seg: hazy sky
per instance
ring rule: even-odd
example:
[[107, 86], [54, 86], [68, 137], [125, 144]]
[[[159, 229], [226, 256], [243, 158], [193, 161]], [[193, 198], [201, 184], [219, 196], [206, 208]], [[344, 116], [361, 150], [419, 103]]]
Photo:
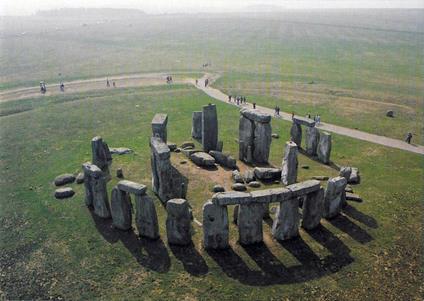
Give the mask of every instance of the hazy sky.
[[305, 8], [424, 8], [424, 0], [118, 0], [34, 0], [0, 0], [0, 15], [26, 15], [35, 13], [38, 10], [55, 9], [65, 7], [102, 7], [125, 8], [136, 8], [141, 9], [149, 13], [176, 12], [188, 12], [211, 11], [215, 12], [222, 11], [233, 11], [242, 10], [249, 6], [264, 5], [277, 5], [286, 8], [300, 9]]

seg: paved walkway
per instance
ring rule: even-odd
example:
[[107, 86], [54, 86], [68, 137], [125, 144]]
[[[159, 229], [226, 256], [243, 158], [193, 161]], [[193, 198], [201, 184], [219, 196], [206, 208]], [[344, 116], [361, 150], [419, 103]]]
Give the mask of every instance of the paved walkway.
[[[361, 140], [407, 151], [420, 154], [424, 154], [424, 146], [419, 145], [409, 144], [401, 140], [386, 137], [368, 133], [348, 128], [327, 123], [321, 122], [318, 128], [327, 131]], [[219, 90], [209, 86], [205, 88], [204, 81], [210, 75], [206, 75], [198, 80], [198, 84], [196, 87], [211, 97], [231, 105], [238, 106], [233, 102], [228, 102], [228, 96]], [[275, 118], [286, 120], [292, 122], [291, 114], [280, 111], [280, 116], [274, 116], [274, 110], [266, 107], [256, 105], [256, 109], [262, 112], [270, 114]], [[247, 106], [252, 108], [252, 104], [248, 103], [241, 107]]]

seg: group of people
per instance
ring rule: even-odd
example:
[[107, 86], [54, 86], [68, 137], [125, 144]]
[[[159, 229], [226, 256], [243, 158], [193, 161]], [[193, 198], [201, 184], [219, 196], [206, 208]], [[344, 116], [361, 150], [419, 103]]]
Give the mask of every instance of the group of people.
[[[106, 86], [109, 87], [110, 87], [110, 82], [108, 78], [107, 77]], [[116, 88], [116, 84], [114, 80], [112, 83], [112, 84], [114, 88]]]
[[242, 96], [235, 96], [229, 95], [228, 97], [228, 101], [230, 102], [234, 101], [237, 105], [244, 104], [248, 103], [247, 102], [247, 101], [246, 97]]
[[172, 80], [172, 76], [169, 75], [166, 77], [166, 81], [168, 84], [172, 83], [173, 79]]
[[316, 115], [312, 118], [310, 113], [309, 112], [306, 116], [307, 118], [312, 119], [314, 120], [316, 125], [319, 125], [321, 121], [321, 119], [320, 115], [316, 114], [318, 115]]

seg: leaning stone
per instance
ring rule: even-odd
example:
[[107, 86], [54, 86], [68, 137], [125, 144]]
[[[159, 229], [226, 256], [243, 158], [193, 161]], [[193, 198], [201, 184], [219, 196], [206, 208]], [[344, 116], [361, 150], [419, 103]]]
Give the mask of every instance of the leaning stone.
[[296, 183], [297, 179], [298, 163], [298, 157], [297, 159], [298, 151], [297, 146], [294, 142], [290, 141], [285, 143], [287, 144], [286, 145], [282, 165], [281, 180], [284, 185], [288, 185]]
[[329, 177], [327, 176], [313, 176], [312, 179], [321, 181], [325, 181], [329, 179]]
[[217, 115], [216, 106], [212, 104], [208, 104], [210, 105], [203, 106], [202, 123], [202, 141], [203, 149], [206, 153], [212, 150], [217, 150], [218, 136], [218, 120]]
[[303, 202], [302, 209], [302, 227], [309, 230], [315, 228], [320, 224], [320, 220], [323, 214], [324, 191], [323, 187], [317, 191], [307, 195]]
[[110, 152], [111, 154], [115, 154], [120, 155], [129, 154], [133, 152], [131, 149], [123, 147], [120, 147], [116, 148], [110, 148]]
[[147, 237], [151, 239], [155, 239], [159, 238], [159, 229], [157, 215], [155, 207], [154, 202], [148, 195], [135, 195], [136, 213], [136, 225], [140, 236]]
[[346, 200], [348, 200], [358, 202], [360, 203], [364, 201], [363, 200], [359, 195], [347, 192], [345, 198], [346, 196]]
[[332, 135], [327, 132], [322, 132], [321, 134], [320, 132], [319, 145], [318, 143], [317, 153], [319, 161], [320, 161], [325, 164], [329, 164], [330, 162], [330, 158], [332, 145], [331, 136]]
[[153, 137], [157, 137], [161, 138], [163, 142], [167, 143], [167, 131], [168, 115], [166, 114], [155, 114], [155, 115], [151, 123], [152, 127], [152, 129]]
[[243, 184], [244, 182], [243, 178], [238, 170], [233, 170], [232, 173], [232, 178], [235, 183], [239, 183]]
[[192, 113], [192, 137], [195, 139], [201, 139], [202, 137], [202, 112], [200, 111], [196, 111]]
[[78, 174], [75, 181], [77, 184], [81, 184], [84, 183], [84, 173], [78, 173]]
[[272, 231], [273, 236], [278, 240], [285, 240], [293, 238], [299, 236], [299, 222], [300, 218], [299, 211], [299, 198], [293, 198], [289, 200], [281, 203], [277, 210], [276, 217], [273, 222]]
[[293, 122], [298, 124], [300, 125], [304, 125], [308, 127], [314, 127], [315, 125], [315, 121], [312, 119], [304, 117], [298, 116], [294, 116], [293, 118]]
[[360, 184], [361, 178], [360, 179], [359, 169], [354, 167], [352, 167], [352, 171], [350, 177], [348, 181], [349, 184]]
[[340, 168], [339, 176], [343, 177], [348, 181], [350, 178], [350, 176], [352, 172], [352, 168], [350, 167], [344, 167], [344, 166]]
[[311, 156], [315, 156], [317, 153], [317, 149], [319, 141], [319, 132], [317, 128], [313, 127], [307, 127], [306, 132], [305, 138], [306, 142], [306, 153]]
[[238, 213], [237, 223], [239, 231], [239, 242], [244, 245], [257, 243], [262, 242], [263, 238], [262, 224], [263, 216], [263, 205], [261, 204], [251, 203], [253, 204], [240, 205]]
[[167, 145], [171, 152], [174, 152], [177, 148], [177, 144], [168, 142]]
[[302, 135], [302, 130], [301, 125], [293, 122], [290, 132], [291, 140], [292, 141], [300, 148], [301, 147]]
[[346, 194], [344, 190], [346, 186], [347, 182], [345, 178], [339, 176], [339, 177], [329, 179], [325, 193], [324, 202], [324, 212], [323, 216], [326, 218], [332, 218], [338, 215], [340, 212], [344, 203], [345, 203], [345, 198]]
[[261, 112], [257, 110], [251, 109], [247, 109], [245, 108], [240, 111], [240, 112], [243, 116], [250, 120], [261, 123], [269, 123], [271, 120], [271, 115], [264, 113]]
[[72, 174], [64, 174], [57, 176], [54, 181], [54, 182], [56, 186], [60, 186], [72, 183], [75, 181], [75, 176]]
[[167, 238], [169, 244], [183, 245], [187, 245], [191, 243], [191, 216], [187, 200], [181, 199], [171, 199], [166, 203], [167, 217], [166, 224]]
[[212, 192], [216, 193], [221, 192], [225, 192], [225, 188], [223, 186], [219, 185], [215, 185], [212, 189]]
[[227, 192], [217, 193], [212, 197], [212, 202], [215, 204], [222, 206], [228, 205], [245, 204], [251, 202], [251, 195], [250, 193], [242, 192], [231, 191]]
[[195, 148], [195, 144], [193, 142], [187, 141], [185, 143], [184, 141], [181, 145], [181, 149], [191, 148]]
[[204, 167], [210, 167], [215, 166], [215, 159], [211, 156], [208, 154], [204, 152], [197, 152], [191, 155], [190, 154], [190, 158], [196, 165]]
[[118, 182], [118, 188], [123, 191], [125, 191], [129, 193], [133, 193], [137, 195], [142, 195], [146, 193], [147, 188], [145, 185], [130, 181], [126, 180], [122, 180]]
[[261, 185], [261, 183], [256, 181], [251, 181], [253, 182], [248, 183], [248, 186], [252, 188], [259, 188]]
[[56, 189], [55, 194], [54, 193], [55, 198], [60, 199], [68, 198], [72, 197], [75, 193], [72, 188], [68, 187], [63, 187], [65, 188], [60, 188]]
[[255, 181], [255, 175], [254, 170], [250, 169], [247, 169], [243, 174], [243, 178], [246, 183], [251, 183], [249, 182]]
[[123, 172], [122, 168], [118, 168], [116, 171], [116, 177], [120, 178], [124, 178]]
[[246, 191], [247, 189], [245, 185], [240, 183], [236, 183], [232, 185], [232, 189], [235, 191]]
[[214, 204], [209, 199], [203, 206], [203, 244], [206, 249], [223, 249], [229, 247], [229, 227], [227, 207], [225, 206], [219, 206]]
[[254, 170], [254, 172], [256, 179], [263, 181], [269, 181], [280, 180], [281, 176], [281, 169], [275, 168], [265, 168], [255, 167]]
[[129, 193], [125, 191], [120, 190], [116, 185], [112, 190], [111, 199], [111, 213], [114, 227], [121, 230], [128, 230], [131, 228], [132, 218], [131, 201]]

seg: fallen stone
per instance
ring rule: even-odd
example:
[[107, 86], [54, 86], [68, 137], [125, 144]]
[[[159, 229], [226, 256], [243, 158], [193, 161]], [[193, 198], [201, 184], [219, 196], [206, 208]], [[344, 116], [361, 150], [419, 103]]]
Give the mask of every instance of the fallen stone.
[[299, 223], [300, 219], [299, 208], [299, 198], [293, 198], [289, 200], [281, 203], [277, 210], [276, 217], [274, 220], [272, 227], [272, 233], [275, 239], [282, 241], [293, 238], [299, 236]]
[[350, 176], [352, 172], [352, 168], [350, 167], [346, 167], [344, 166], [340, 168], [339, 176], [344, 177], [346, 180], [347, 182], [350, 178]]
[[227, 154], [225, 154], [219, 151], [215, 151], [213, 150], [208, 153], [215, 159], [215, 162], [219, 164], [221, 164], [220, 165], [228, 168], [233, 169], [237, 168], [236, 161], [234, 158]]
[[187, 245], [191, 243], [191, 216], [189, 206], [187, 200], [181, 199], [170, 199], [166, 204], [167, 216], [166, 225], [167, 239], [169, 244], [183, 245]]
[[190, 159], [197, 165], [203, 167], [210, 167], [215, 166], [215, 159], [207, 153], [203, 152], [197, 152], [190, 155]]
[[360, 179], [359, 169], [354, 167], [352, 167], [352, 171], [350, 177], [348, 181], [349, 184], [360, 184], [361, 178]]
[[286, 143], [284, 155], [284, 156], [282, 164], [281, 179], [281, 180], [284, 185], [288, 185], [296, 183], [297, 179], [298, 165], [298, 150], [297, 146], [294, 142], [290, 141]]
[[346, 200], [348, 200], [358, 202], [360, 203], [364, 201], [363, 200], [359, 195], [348, 192], [347, 191], [345, 198], [346, 196]]
[[304, 125], [308, 127], [314, 127], [315, 125], [315, 121], [312, 119], [304, 117], [298, 116], [294, 116], [293, 118], [293, 122], [298, 124], [300, 125]]
[[121, 190], [129, 193], [133, 193], [137, 195], [142, 195], [146, 193], [147, 188], [145, 185], [130, 181], [126, 180], [121, 180], [120, 182], [119, 180], [117, 187]]
[[243, 177], [243, 178], [246, 183], [251, 183], [249, 182], [255, 181], [255, 174], [253, 169], [248, 169], [244, 172]]
[[320, 133], [319, 143], [317, 148], [317, 152], [318, 160], [323, 163], [325, 164], [329, 164], [330, 162], [330, 158], [332, 145], [331, 134], [327, 132], [324, 132]]
[[217, 150], [218, 136], [218, 120], [217, 115], [216, 106], [212, 104], [208, 104], [210, 105], [203, 106], [202, 115], [202, 141], [203, 149], [206, 153], [212, 150]]
[[198, 152], [202, 152], [199, 150], [197, 150], [189, 148], [185, 148], [180, 151], [188, 158], [190, 158], [191, 155]]
[[76, 177], [75, 181], [77, 184], [81, 184], [84, 183], [84, 173], [78, 173], [77, 177]]
[[151, 123], [152, 127], [152, 129], [153, 137], [157, 137], [161, 138], [163, 142], [167, 143], [167, 131], [168, 115], [166, 114], [155, 114], [155, 115]]
[[135, 195], [136, 213], [136, 225], [140, 236], [145, 237], [152, 239], [156, 239], [159, 238], [159, 229], [157, 215], [154, 203], [152, 199], [147, 195]]
[[329, 179], [325, 192], [324, 201], [324, 212], [323, 216], [326, 218], [333, 218], [339, 214], [345, 201], [346, 196], [345, 189], [347, 182], [345, 178], [339, 176], [339, 177]]
[[209, 199], [203, 206], [203, 244], [206, 249], [223, 249], [229, 247], [229, 227], [227, 207], [225, 206], [219, 206], [214, 204]]
[[72, 174], [64, 174], [57, 176], [54, 181], [54, 182], [56, 186], [60, 186], [72, 183], [75, 181], [75, 176]]
[[196, 111], [192, 113], [192, 137], [196, 139], [201, 139], [202, 137], [202, 114], [204, 114], [200, 111]]
[[181, 149], [192, 148], [192, 149], [195, 148], [195, 144], [193, 142], [187, 141], [185, 143], [184, 141], [181, 145]]
[[68, 198], [72, 197], [75, 193], [72, 188], [68, 187], [63, 187], [65, 188], [60, 188], [56, 189], [55, 194], [54, 193], [55, 198], [60, 199]]
[[235, 183], [239, 183], [244, 184], [244, 180], [239, 171], [237, 170], [233, 170], [232, 173], [232, 178]]
[[246, 191], [247, 189], [245, 185], [240, 183], [235, 183], [232, 185], [232, 189], [235, 191]]
[[173, 143], [169, 143], [168, 141], [167, 145], [171, 152], [174, 152], [177, 148], [177, 144]]
[[112, 189], [111, 198], [111, 213], [113, 222], [113, 226], [118, 229], [125, 231], [131, 229], [132, 218], [131, 201], [129, 193], [125, 191], [121, 190], [116, 186]]
[[257, 110], [251, 109], [247, 109], [245, 108], [240, 111], [240, 112], [243, 116], [250, 120], [261, 123], [269, 123], [271, 120], [271, 115], [264, 113], [261, 112]]
[[392, 118], [394, 118], [394, 111], [393, 110], [389, 110], [386, 112], [386, 116]]
[[212, 189], [212, 192], [216, 193], [221, 192], [225, 192], [225, 188], [223, 186], [219, 185], [215, 185]]
[[258, 243], [263, 241], [263, 237], [262, 223], [263, 217], [263, 205], [254, 203], [252, 204], [239, 205], [237, 223], [239, 231], [239, 243], [245, 245]]
[[119, 147], [117, 148], [110, 148], [110, 152], [111, 154], [115, 154], [120, 155], [129, 154], [133, 152], [132, 149], [127, 148], [123, 147]]
[[118, 168], [116, 171], [116, 177], [120, 178], [124, 178], [123, 172], [122, 168]]
[[271, 136], [272, 138], [277, 139], [279, 138], [279, 135], [277, 133], [273, 133]]
[[248, 185], [249, 187], [254, 188], [259, 188], [261, 185], [261, 183], [256, 181], [251, 181], [253, 182], [249, 182]]
[[256, 179], [263, 181], [269, 181], [280, 180], [281, 176], [281, 169], [275, 168], [267, 168], [255, 167], [254, 170], [254, 172]]
[[312, 179], [321, 181], [325, 181], [329, 179], [329, 177], [327, 176], [313, 176]]

